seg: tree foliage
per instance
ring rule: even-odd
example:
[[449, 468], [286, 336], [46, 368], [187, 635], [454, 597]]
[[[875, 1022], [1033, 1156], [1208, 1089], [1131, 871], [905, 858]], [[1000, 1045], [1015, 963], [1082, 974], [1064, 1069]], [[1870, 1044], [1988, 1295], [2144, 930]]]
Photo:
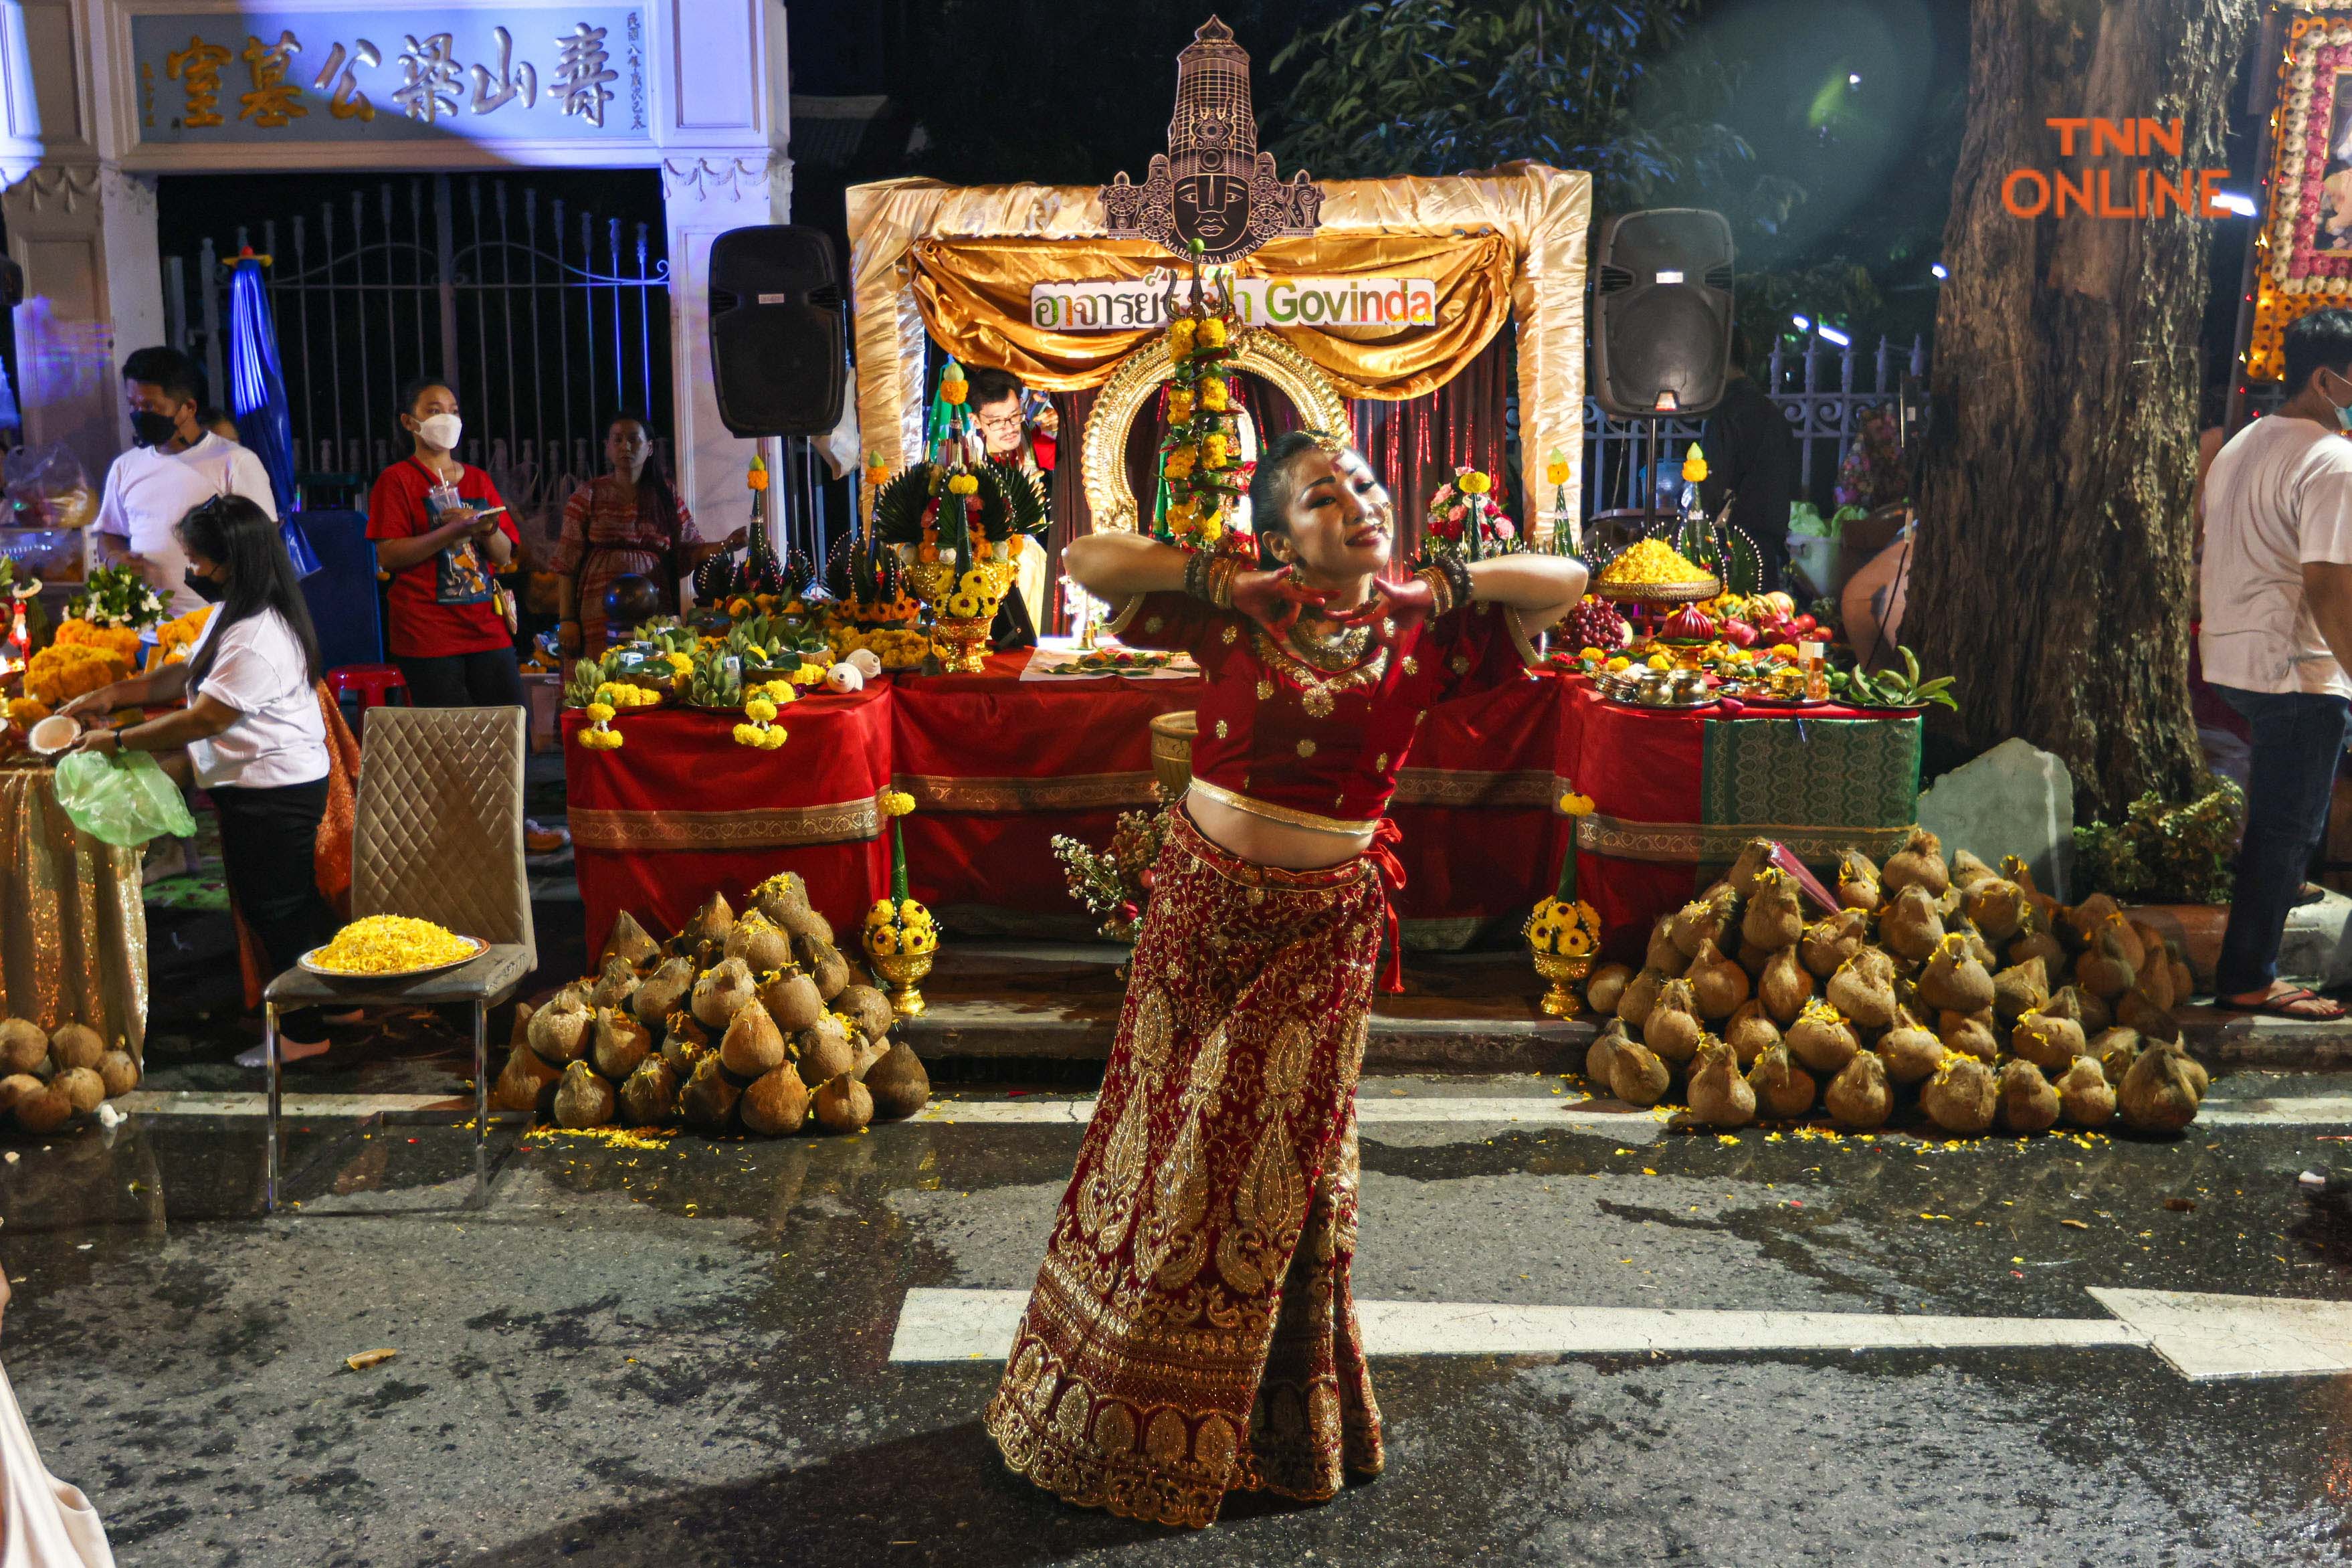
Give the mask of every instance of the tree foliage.
[[[1272, 62], [1276, 72], [1299, 68], [1272, 143], [1285, 163], [1328, 178], [1450, 174], [1523, 158], [1593, 174], [1602, 209], [1641, 206], [1679, 184], [1728, 191], [1754, 158], [1749, 143], [1703, 107], [1724, 103], [1737, 68], [1700, 53], [1669, 59], [1700, 8], [1698, 0], [1373, 0], [1290, 42]], [[1800, 196], [1787, 181], [1749, 182], [1744, 216], [1775, 223]], [[1662, 103], [1697, 107], [1660, 113]]]

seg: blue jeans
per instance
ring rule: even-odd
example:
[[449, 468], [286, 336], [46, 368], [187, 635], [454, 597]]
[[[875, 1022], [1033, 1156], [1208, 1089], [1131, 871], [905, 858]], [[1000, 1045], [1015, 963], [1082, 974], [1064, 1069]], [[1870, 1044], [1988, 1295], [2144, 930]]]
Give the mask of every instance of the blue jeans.
[[2214, 689], [2250, 722], [2252, 734], [2246, 822], [2228, 924], [2217, 967], [2216, 993], [2224, 997], [2260, 991], [2273, 982], [2284, 921], [2296, 901], [2308, 867], [2325, 838], [2336, 771], [2352, 721], [2352, 700], [2312, 693], [2262, 694], [2218, 685]]

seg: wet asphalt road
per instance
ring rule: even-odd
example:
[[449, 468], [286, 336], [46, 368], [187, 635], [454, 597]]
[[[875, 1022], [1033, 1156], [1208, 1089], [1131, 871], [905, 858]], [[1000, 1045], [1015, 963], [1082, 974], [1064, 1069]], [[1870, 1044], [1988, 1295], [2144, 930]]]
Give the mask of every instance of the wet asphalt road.
[[[470, 1134], [456, 1129], [316, 1122], [294, 1144], [300, 1216], [258, 1219], [259, 1122], [146, 1116], [107, 1135], [0, 1143], [0, 1260], [18, 1285], [0, 1354], [52, 1468], [92, 1493], [125, 1564], [1015, 1564], [1129, 1560], [1231, 1563], [2330, 1563], [2352, 1555], [2352, 1377], [2189, 1383], [2142, 1348], [1376, 1359], [1390, 1470], [1321, 1509], [1237, 1498], [1213, 1530], [1192, 1536], [1064, 1507], [1003, 1471], [977, 1424], [997, 1365], [889, 1362], [900, 1300], [910, 1287], [1025, 1289], [1081, 1133], [1076, 1125], [895, 1125], [849, 1139], [617, 1146], [569, 1137], [498, 1138], [502, 1170], [487, 1215], [455, 1208], [470, 1186]], [[1642, 1119], [1616, 1131], [1436, 1121], [1366, 1125], [1358, 1295], [1370, 1299], [2097, 1319], [2092, 1285], [2335, 1299], [2352, 1296], [2352, 1226], [2308, 1209], [2291, 1189], [2295, 1171], [2352, 1151], [2331, 1126], [2200, 1126], [2173, 1142], [2000, 1138], [1953, 1148], [1910, 1140], [1679, 1136]], [[1549, 1093], [1555, 1080], [1372, 1081], [1363, 1096]], [[2240, 1077], [2219, 1081], [2209, 1108], [2262, 1094], [2344, 1094], [2346, 1079]], [[342, 1358], [382, 1346], [399, 1357], [355, 1373]]]

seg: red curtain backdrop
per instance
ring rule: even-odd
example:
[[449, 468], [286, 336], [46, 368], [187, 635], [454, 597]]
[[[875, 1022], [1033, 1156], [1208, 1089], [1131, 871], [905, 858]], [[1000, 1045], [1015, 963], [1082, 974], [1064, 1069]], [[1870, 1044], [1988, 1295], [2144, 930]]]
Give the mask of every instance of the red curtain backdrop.
[[1513, 332], [1507, 327], [1455, 378], [1431, 394], [1400, 402], [1359, 401], [1352, 405], [1355, 442], [1382, 479], [1397, 505], [1400, 525], [1392, 575], [1403, 575], [1403, 566], [1420, 549], [1422, 523], [1431, 495], [1462, 466], [1475, 468], [1496, 478], [1498, 497], [1509, 493], [1507, 416]]

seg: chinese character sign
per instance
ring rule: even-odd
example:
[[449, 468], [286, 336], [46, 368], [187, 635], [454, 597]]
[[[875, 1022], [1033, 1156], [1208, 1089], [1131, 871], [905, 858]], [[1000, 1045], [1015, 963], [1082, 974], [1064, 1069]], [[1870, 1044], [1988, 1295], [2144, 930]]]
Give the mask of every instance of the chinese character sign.
[[456, 7], [397, 11], [250, 9], [135, 15], [131, 22], [142, 142], [178, 143], [457, 139], [487, 142], [648, 138], [647, 17], [639, 6], [537, 4], [518, 0], [489, 11]]

